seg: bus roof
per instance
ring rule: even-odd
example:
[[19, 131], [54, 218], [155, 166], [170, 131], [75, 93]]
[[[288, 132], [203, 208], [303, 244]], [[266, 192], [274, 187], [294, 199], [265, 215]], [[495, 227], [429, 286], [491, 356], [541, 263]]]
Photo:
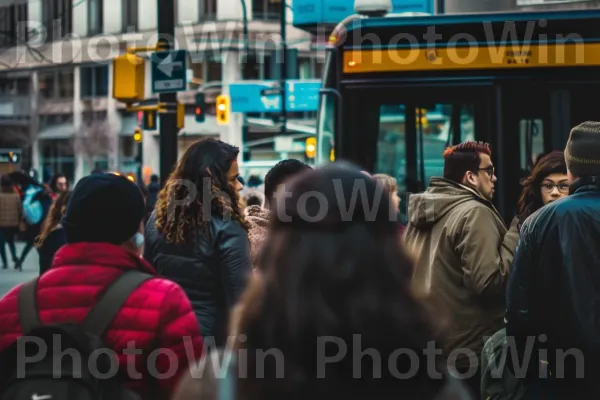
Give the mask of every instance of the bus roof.
[[442, 25], [471, 24], [476, 23], [491, 22], [545, 20], [594, 19], [600, 18], [600, 10], [559, 10], [557, 11], [523, 12], [501, 12], [479, 13], [452, 14], [419, 16], [407, 16], [391, 14], [385, 17], [357, 18], [351, 18], [347, 19], [347, 24], [344, 28], [349, 31], [361, 28], [393, 27], [396, 26], [419, 26]]

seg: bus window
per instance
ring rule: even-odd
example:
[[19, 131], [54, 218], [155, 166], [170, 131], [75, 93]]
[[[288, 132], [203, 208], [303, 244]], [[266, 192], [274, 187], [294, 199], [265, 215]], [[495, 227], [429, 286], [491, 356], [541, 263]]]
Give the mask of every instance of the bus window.
[[538, 155], [543, 154], [544, 148], [543, 121], [540, 119], [521, 119], [519, 122], [520, 154], [520, 167], [522, 172], [525, 176], [529, 174]]
[[450, 104], [436, 104], [432, 109], [416, 108], [417, 154], [418, 176], [426, 188], [431, 178], [443, 176], [444, 168], [444, 161], [443, 156], [444, 150], [448, 147], [466, 141], [475, 139], [474, 125], [473, 104], [465, 104], [458, 106]]
[[398, 190], [400, 194], [406, 193], [405, 178], [405, 160], [406, 156], [405, 135], [405, 112], [404, 105], [383, 105], [380, 107], [379, 130], [377, 148], [377, 159], [375, 169], [375, 173], [382, 173], [395, 177], [398, 183]]

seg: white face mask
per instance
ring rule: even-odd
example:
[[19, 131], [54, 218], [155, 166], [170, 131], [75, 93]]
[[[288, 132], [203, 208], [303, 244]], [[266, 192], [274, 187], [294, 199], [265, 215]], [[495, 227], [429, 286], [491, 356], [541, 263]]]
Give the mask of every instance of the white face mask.
[[137, 232], [130, 240], [133, 245], [134, 245], [136, 249], [140, 249], [144, 244], [144, 235], [139, 232]]

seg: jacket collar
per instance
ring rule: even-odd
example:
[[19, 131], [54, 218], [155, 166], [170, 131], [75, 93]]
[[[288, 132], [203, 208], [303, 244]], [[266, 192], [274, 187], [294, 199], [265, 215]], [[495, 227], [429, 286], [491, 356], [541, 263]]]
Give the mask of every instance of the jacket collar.
[[81, 242], [83, 243], [67, 244], [61, 247], [56, 253], [52, 264], [52, 268], [80, 266], [84, 267], [89, 266], [100, 266], [116, 268], [125, 270], [134, 269], [155, 275], [157, 275], [156, 270], [147, 262], [133, 253], [119, 246], [108, 243], [93, 243]]
[[570, 190], [570, 195], [577, 193], [593, 191], [600, 191], [600, 176], [589, 176], [591, 177], [586, 177], [578, 179], [571, 185]]
[[430, 186], [436, 186], [440, 187], [449, 185], [468, 192], [473, 195], [475, 199], [483, 203], [493, 210], [494, 213], [502, 220], [501, 215], [492, 202], [487, 199], [477, 190], [471, 187], [448, 179], [440, 177], [432, 177], [430, 180]]

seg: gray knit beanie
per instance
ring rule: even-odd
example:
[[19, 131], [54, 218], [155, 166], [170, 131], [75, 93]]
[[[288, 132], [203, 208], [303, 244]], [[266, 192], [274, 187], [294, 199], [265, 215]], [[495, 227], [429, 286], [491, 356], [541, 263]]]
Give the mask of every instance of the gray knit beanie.
[[587, 121], [577, 126], [572, 129], [564, 152], [565, 159], [567, 167], [572, 174], [577, 177], [600, 176], [600, 122]]

